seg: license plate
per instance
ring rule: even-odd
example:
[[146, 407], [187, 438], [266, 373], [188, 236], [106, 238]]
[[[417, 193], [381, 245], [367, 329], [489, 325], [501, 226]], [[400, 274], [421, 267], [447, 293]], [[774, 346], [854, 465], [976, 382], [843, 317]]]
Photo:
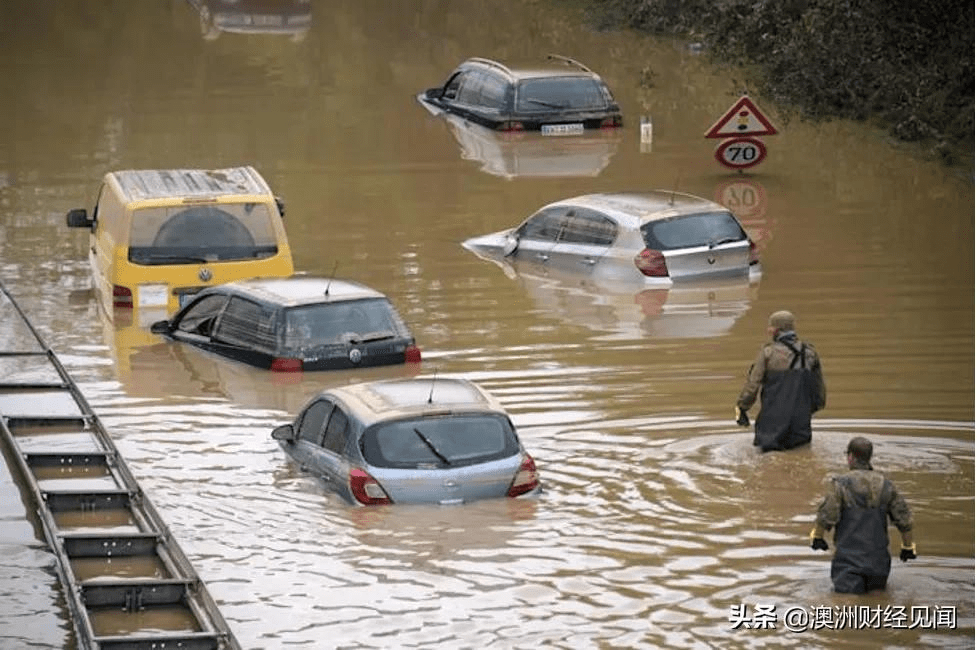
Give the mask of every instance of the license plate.
[[143, 307], [166, 306], [168, 301], [167, 285], [151, 284], [138, 285], [138, 306]]
[[584, 131], [584, 125], [581, 123], [572, 123], [568, 124], [545, 124], [541, 126], [541, 131], [542, 135], [573, 135], [582, 134]]

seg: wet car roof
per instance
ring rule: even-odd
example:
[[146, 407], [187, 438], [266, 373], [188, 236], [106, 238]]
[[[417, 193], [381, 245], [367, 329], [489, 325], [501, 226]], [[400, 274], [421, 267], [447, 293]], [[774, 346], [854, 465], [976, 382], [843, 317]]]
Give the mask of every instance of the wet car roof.
[[457, 378], [415, 378], [373, 382], [337, 387], [323, 392], [338, 397], [368, 426], [377, 421], [412, 415], [474, 411], [506, 413], [498, 400], [468, 380]]
[[315, 277], [289, 277], [287, 278], [265, 278], [236, 281], [224, 285], [260, 299], [285, 306], [294, 306], [304, 304], [327, 302], [331, 300], [340, 301], [373, 298], [385, 298], [384, 294], [371, 288], [353, 281]]
[[190, 197], [197, 198], [232, 195], [266, 195], [272, 191], [252, 166], [238, 167], [212, 170], [192, 169], [127, 170], [110, 172], [107, 176], [115, 179], [127, 201], [161, 199], [179, 197]]
[[566, 205], [587, 207], [598, 210], [618, 219], [621, 223], [636, 227], [643, 223], [689, 214], [701, 213], [705, 211], [728, 211], [725, 207], [703, 198], [683, 193], [660, 190], [655, 191], [622, 193], [603, 193], [583, 195], [555, 202], [550, 205]]
[[528, 64], [524, 65], [508, 65], [496, 60], [474, 57], [466, 60], [460, 67], [479, 67], [495, 69], [506, 74], [512, 78], [518, 80], [537, 78], [564, 77], [578, 77], [596, 79], [600, 78], [598, 74], [577, 63], [579, 67], [575, 67], [557, 62]]

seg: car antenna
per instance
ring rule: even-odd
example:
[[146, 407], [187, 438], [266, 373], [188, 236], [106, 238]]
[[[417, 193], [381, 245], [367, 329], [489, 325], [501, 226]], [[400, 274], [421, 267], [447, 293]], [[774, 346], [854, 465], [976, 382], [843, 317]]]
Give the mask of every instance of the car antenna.
[[329, 295], [329, 291], [331, 283], [335, 275], [336, 270], [338, 266], [338, 260], [334, 262], [334, 266], [332, 271], [328, 279], [327, 284], [324, 291], [324, 295], [328, 297]]
[[676, 176], [676, 180], [671, 194], [669, 200], [669, 205], [674, 206], [675, 199], [675, 195], [680, 178], [680, 174]]
[[428, 404], [433, 403], [433, 394], [436, 380], [437, 376], [437, 367], [434, 368], [434, 373], [432, 378], [430, 391], [428, 401], [427, 399]]

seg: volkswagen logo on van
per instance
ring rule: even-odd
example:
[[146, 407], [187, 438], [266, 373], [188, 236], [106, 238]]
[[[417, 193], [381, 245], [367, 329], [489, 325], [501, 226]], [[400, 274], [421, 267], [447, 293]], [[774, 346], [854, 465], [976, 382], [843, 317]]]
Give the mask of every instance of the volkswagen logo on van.
[[349, 358], [352, 363], [357, 364], [361, 361], [362, 357], [362, 352], [356, 348], [352, 348], [349, 353]]
[[206, 282], [212, 279], [212, 273], [209, 268], [204, 267], [199, 270], [198, 274], [198, 278], [202, 281]]

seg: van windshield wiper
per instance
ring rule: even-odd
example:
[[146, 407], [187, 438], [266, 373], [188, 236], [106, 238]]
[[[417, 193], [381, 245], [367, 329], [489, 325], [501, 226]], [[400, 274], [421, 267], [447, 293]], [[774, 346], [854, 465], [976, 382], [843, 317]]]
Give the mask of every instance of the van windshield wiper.
[[420, 439], [421, 439], [434, 455], [438, 457], [444, 464], [449, 466], [452, 464], [448, 458], [439, 451], [436, 447], [418, 428], [414, 427], [413, 430]]

